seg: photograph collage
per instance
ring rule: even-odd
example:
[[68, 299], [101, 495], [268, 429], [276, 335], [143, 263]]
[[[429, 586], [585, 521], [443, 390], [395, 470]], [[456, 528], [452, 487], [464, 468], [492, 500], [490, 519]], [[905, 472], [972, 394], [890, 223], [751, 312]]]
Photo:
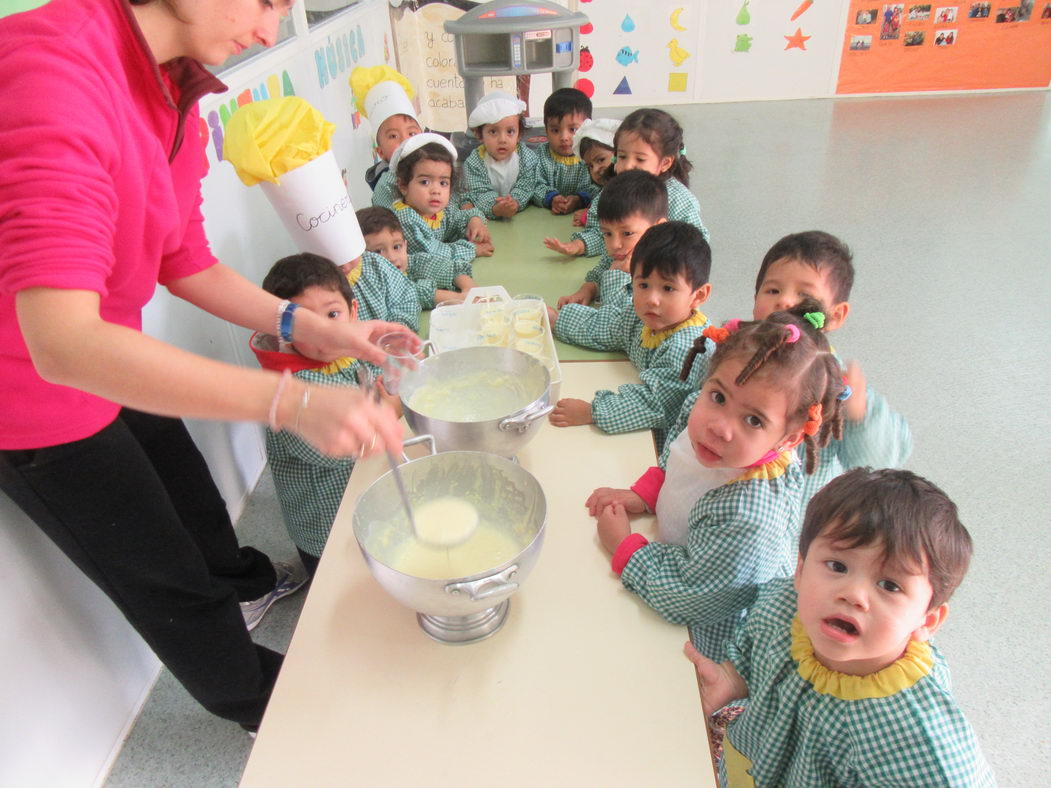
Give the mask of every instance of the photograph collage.
[[[870, 51], [874, 37], [880, 41], [901, 41], [905, 47], [915, 47], [929, 44], [935, 47], [950, 47], [958, 42], [960, 29], [953, 26], [969, 20], [981, 21], [989, 20], [995, 23], [1022, 23], [1034, 18], [1034, 0], [1018, 0], [1016, 5], [995, 7], [989, 2], [978, 2], [955, 6], [940, 6], [929, 4], [892, 3], [877, 7], [857, 9], [852, 23], [857, 26], [872, 26], [870, 31], [850, 35], [849, 51]], [[1051, 19], [1051, 2], [1046, 2], [1038, 15], [1041, 20]]]

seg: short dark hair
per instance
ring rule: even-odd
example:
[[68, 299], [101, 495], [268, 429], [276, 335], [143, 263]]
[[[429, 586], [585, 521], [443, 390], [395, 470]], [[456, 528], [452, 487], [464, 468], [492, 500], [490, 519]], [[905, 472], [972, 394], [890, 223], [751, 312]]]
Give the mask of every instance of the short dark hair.
[[669, 279], [682, 275], [695, 290], [709, 281], [711, 262], [711, 249], [700, 230], [688, 223], [679, 221], [669, 221], [651, 226], [638, 241], [631, 255], [631, 271], [633, 278], [636, 274], [646, 278], [654, 271]]
[[301, 295], [308, 287], [317, 286], [327, 290], [338, 291], [346, 300], [349, 309], [354, 299], [354, 294], [346, 276], [338, 266], [329, 259], [320, 255], [305, 252], [282, 258], [275, 262], [263, 280], [262, 289], [282, 299], [290, 299]]
[[630, 113], [620, 124], [614, 136], [614, 148], [618, 148], [618, 141], [626, 134], [636, 135], [650, 146], [659, 157], [669, 156], [673, 158], [672, 166], [660, 176], [664, 179], [674, 177], [688, 187], [689, 183], [689, 174], [694, 167], [685, 154], [683, 128], [668, 112], [654, 108], [641, 108]]
[[386, 230], [393, 232], [403, 232], [400, 222], [394, 212], [384, 206], [373, 206], [356, 211], [356, 215], [362, 234], [366, 236]]
[[654, 224], [661, 219], [666, 219], [668, 215], [668, 196], [665, 182], [651, 173], [641, 170], [631, 170], [613, 177], [602, 190], [596, 211], [599, 222], [610, 222], [621, 221], [634, 214], [640, 214]]
[[616, 153], [613, 147], [593, 138], [589, 136], [585, 136], [580, 140], [579, 149], [579, 153], [581, 160], [592, 148], [599, 147], [611, 153]]
[[564, 116], [574, 114], [582, 114], [587, 118], [592, 118], [592, 103], [586, 94], [575, 88], [558, 88], [545, 100], [543, 112], [545, 122], [550, 119], [560, 120]]
[[406, 186], [411, 181], [414, 166], [421, 161], [430, 160], [449, 164], [451, 169], [450, 184], [450, 203], [458, 185], [458, 169], [452, 154], [444, 145], [436, 142], [428, 142], [408, 155], [403, 157], [399, 160], [395, 174], [395, 180], [399, 187]]
[[959, 519], [956, 505], [941, 489], [929, 481], [907, 470], [861, 468], [853, 469], [832, 480], [813, 497], [808, 505], [800, 538], [799, 555], [804, 558], [813, 540], [820, 536], [855, 547], [880, 544], [885, 560], [914, 564], [925, 569], [934, 592], [928, 609], [933, 609], [948, 600], [965, 575], [972, 555], [972, 539]]
[[[814, 230], [786, 235], [773, 245], [764, 257], [756, 279], [755, 292], [758, 293], [770, 266], [774, 263], [785, 258], [797, 260], [819, 271], [827, 271], [827, 276], [837, 303], [848, 302], [854, 280], [854, 268], [852, 264], [852, 254], [848, 246], [837, 237], [826, 232]], [[828, 304], [830, 309], [835, 304]]]

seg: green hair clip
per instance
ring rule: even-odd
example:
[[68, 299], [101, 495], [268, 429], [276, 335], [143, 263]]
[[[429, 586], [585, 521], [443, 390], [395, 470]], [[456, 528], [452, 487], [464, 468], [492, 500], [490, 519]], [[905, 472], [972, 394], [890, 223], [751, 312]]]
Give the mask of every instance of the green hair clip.
[[813, 326], [817, 330], [821, 330], [825, 323], [825, 315], [821, 312], [808, 312], [803, 315], [803, 318]]

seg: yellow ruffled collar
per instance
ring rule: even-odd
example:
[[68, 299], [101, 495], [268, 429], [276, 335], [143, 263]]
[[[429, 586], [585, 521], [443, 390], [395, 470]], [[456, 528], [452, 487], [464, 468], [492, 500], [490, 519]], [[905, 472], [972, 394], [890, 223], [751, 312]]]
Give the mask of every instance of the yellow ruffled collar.
[[557, 153], [549, 146], [548, 153], [555, 162], [568, 166], [572, 166], [581, 162], [581, 159], [575, 155], [565, 156]]
[[781, 453], [771, 460], [757, 467], [746, 469], [742, 475], [732, 480], [734, 482], [762, 479], [771, 480], [783, 475], [794, 460], [792, 450]]
[[356, 285], [360, 278], [362, 273], [364, 262], [362, 259], [356, 267], [346, 274], [346, 278], [351, 288], [352, 288]]
[[331, 362], [316, 370], [322, 373], [329, 375], [335, 374], [352, 366], [357, 360], [350, 357], [342, 357]]
[[[420, 218], [432, 229], [440, 229], [444, 216], [444, 209], [429, 217], [419, 214]], [[394, 206], [395, 210], [415, 210], [402, 201], [395, 201]]]
[[643, 327], [640, 343], [641, 347], [649, 349], [653, 349], [659, 347], [666, 339], [682, 329], [693, 326], [702, 326], [709, 321], [703, 312], [696, 311], [693, 315], [685, 320], [671, 327], [658, 332], [653, 332], [647, 327]]
[[910, 640], [903, 656], [880, 671], [864, 676], [847, 675], [830, 669], [819, 662], [814, 653], [812, 644], [797, 615], [792, 622], [792, 642], [790, 652], [793, 659], [797, 661], [799, 675], [809, 682], [818, 693], [825, 694], [844, 700], [855, 700], [888, 697], [912, 686], [929, 673], [933, 665], [933, 656], [928, 642]]

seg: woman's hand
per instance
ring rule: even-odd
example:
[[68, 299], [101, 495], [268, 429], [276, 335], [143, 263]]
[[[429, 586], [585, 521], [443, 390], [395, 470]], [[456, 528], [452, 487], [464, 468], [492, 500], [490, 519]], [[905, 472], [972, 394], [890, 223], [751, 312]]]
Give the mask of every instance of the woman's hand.
[[731, 701], [748, 697], [748, 688], [743, 678], [739, 675], [731, 662], [716, 663], [698, 652], [691, 642], [687, 641], [684, 647], [684, 654], [694, 665], [702, 702], [702, 709], [707, 718]]
[[553, 251], [569, 256], [580, 256], [585, 252], [586, 248], [582, 239], [577, 239], [567, 242], [563, 242], [556, 238], [550, 237], [544, 239], [544, 243], [545, 247]]
[[[302, 384], [288, 387], [281, 399], [279, 425], [284, 429], [291, 429], [326, 455], [338, 457], [345, 456], [363, 457], [388, 450], [399, 454], [402, 449], [402, 429], [396, 412], [389, 402], [377, 401], [356, 387], [308, 386]], [[304, 394], [308, 390], [309, 396], [304, 403]]]
[[[298, 310], [296, 314], [297, 321], [304, 312], [317, 318], [317, 325], [310, 325], [311, 335], [301, 337], [297, 331], [293, 330], [294, 338], [308, 341], [317, 347], [320, 355], [325, 357], [319, 360], [331, 361], [348, 356], [380, 366], [384, 363], [385, 354], [377, 345], [378, 340], [387, 333], [407, 334], [415, 339], [415, 346], [418, 350], [420, 340], [412, 331], [402, 324], [383, 321], [337, 322], [325, 319], [304, 310]], [[316, 338], [314, 332], [320, 332]]]

